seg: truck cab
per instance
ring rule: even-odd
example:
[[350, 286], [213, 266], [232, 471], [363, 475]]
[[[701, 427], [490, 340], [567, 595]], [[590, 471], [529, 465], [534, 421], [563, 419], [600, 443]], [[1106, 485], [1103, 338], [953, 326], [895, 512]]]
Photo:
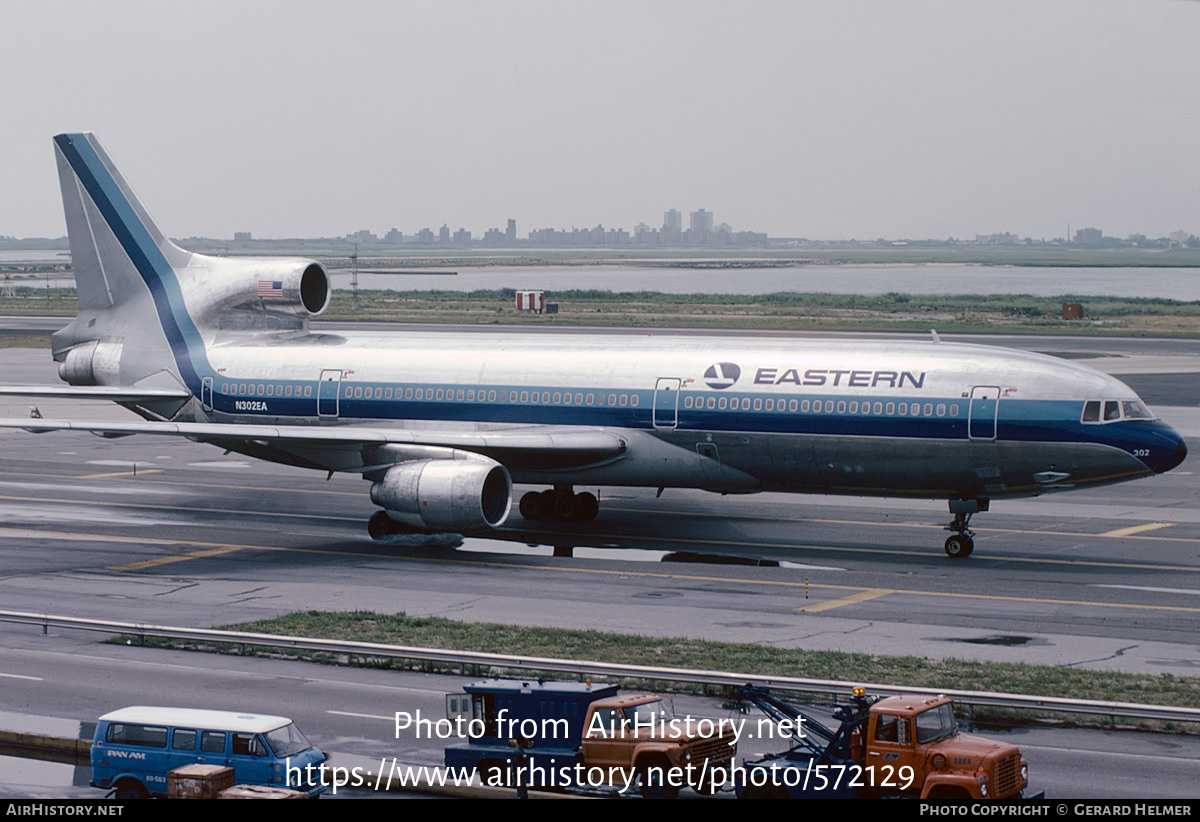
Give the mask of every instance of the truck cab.
[[953, 798], [1002, 799], [1019, 796], [1028, 785], [1028, 766], [1016, 746], [959, 731], [951, 700], [945, 697], [893, 696], [871, 705], [866, 744], [866, 766], [891, 766], [897, 770], [906, 766], [912, 768], [922, 798]]

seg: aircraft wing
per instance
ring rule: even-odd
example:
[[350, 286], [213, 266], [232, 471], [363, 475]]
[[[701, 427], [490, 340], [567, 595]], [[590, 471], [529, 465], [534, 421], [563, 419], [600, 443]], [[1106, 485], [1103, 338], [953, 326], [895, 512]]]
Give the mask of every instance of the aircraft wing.
[[384, 449], [372, 453], [371, 461], [377, 465], [430, 457], [429, 449], [454, 449], [484, 455], [511, 467], [554, 469], [598, 464], [618, 459], [625, 455], [629, 444], [623, 436], [601, 429], [567, 430], [559, 428], [531, 427], [466, 432], [349, 426], [259, 425], [223, 423], [151, 421], [86, 421], [31, 418], [0, 418], [0, 428], [17, 428], [36, 433], [67, 430], [85, 431], [106, 437], [121, 437], [136, 434], [180, 436], [199, 442], [235, 447], [238, 443], [285, 448], [289, 450]]

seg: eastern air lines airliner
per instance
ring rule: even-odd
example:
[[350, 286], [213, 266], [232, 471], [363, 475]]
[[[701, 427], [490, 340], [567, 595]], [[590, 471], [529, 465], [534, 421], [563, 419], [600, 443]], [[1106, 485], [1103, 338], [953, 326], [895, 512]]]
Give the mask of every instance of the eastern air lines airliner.
[[500, 526], [510, 515], [513, 482], [548, 486], [523, 496], [518, 507], [523, 518], [592, 519], [600, 507], [594, 494], [573, 492], [573, 485], [703, 489], [723, 493], [778, 491], [947, 499], [952, 516], [945, 551], [963, 558], [973, 551], [970, 517], [994, 500], [1125, 481], [1171, 470], [1186, 457], [1186, 445], [1124, 383], [1096, 371], [1035, 353], [939, 342], [712, 339], [699, 338], [408, 332], [336, 334], [310, 331], [308, 320], [327, 308], [332, 290], [324, 267], [312, 260], [208, 257], [183, 250], [163, 235], [91, 133], [55, 136], [54, 142], [80, 307], [76, 319], [53, 336], [53, 355], [66, 386], [10, 387], [9, 394], [110, 399], [136, 412], [143, 420], [117, 423], [20, 419], [0, 423], [33, 431], [85, 430], [108, 435], [143, 433], [182, 436], [262, 459], [320, 470], [359, 473], [370, 482], [370, 497], [380, 508], [367, 525], [373, 538], [401, 532], [477, 532]]

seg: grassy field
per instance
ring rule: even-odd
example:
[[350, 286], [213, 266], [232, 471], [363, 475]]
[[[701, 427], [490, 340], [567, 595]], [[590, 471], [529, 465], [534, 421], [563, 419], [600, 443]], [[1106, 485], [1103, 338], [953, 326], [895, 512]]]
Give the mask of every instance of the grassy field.
[[[310, 611], [225, 627], [229, 630], [520, 655], [822, 679], [946, 689], [981, 690], [1191, 707], [1200, 707], [1200, 679], [1084, 670], [1067, 667], [981, 662], [955, 659], [935, 660], [911, 656], [886, 656], [780, 648], [769, 646], [486, 623], [470, 623], [435, 617], [414, 617], [363, 612], [334, 613]], [[504, 675], [505, 671], [477, 667], [462, 672], [461, 666], [437, 666], [429, 663], [381, 658], [348, 659], [322, 653], [289, 651], [285, 653], [320, 662], [400, 669], [439, 670], [476, 676]], [[230, 650], [209, 645], [186, 644], [182, 647], [212, 651]], [[667, 690], [664, 683], [637, 683], [637, 687]], [[279, 649], [243, 649], [278, 656]], [[174, 641], [152, 640], [156, 644], [181, 647]], [[546, 673], [547, 678], [563, 678], [562, 674]], [[511, 675], [531, 676], [526, 670]]]
[[[1128, 299], [1069, 294], [1047, 298], [1024, 295], [962, 296], [925, 296], [897, 293], [875, 296], [793, 293], [761, 295], [721, 295], [581, 290], [555, 292], [560, 313], [536, 315], [515, 310], [512, 288], [470, 292], [359, 290], [359, 308], [353, 308], [350, 292], [336, 291], [325, 319], [383, 321], [401, 323], [427, 322], [507, 325], [794, 330], [903, 331], [925, 332], [932, 328], [945, 333], [1037, 333], [1139, 336], [1200, 337], [1200, 303], [1158, 299]], [[0, 298], [0, 314], [74, 316], [76, 309], [74, 290], [64, 289], [33, 293], [19, 292], [16, 298]], [[1087, 313], [1084, 320], [1062, 320], [1063, 302], [1082, 302]], [[0, 346], [24, 345], [24, 341], [0, 335]]]

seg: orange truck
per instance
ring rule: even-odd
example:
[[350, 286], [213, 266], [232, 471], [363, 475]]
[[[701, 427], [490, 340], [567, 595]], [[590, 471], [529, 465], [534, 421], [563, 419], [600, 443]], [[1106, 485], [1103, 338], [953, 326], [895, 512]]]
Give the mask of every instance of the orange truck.
[[760, 688], [747, 685], [739, 692], [743, 700], [760, 708], [771, 720], [796, 730], [792, 749], [747, 763], [736, 771], [735, 787], [739, 798], [842, 798], [910, 795], [926, 799], [1010, 800], [1021, 797], [1028, 784], [1028, 766], [1017, 746], [960, 731], [951, 700], [944, 696], [897, 696], [871, 699], [856, 689], [853, 704], [838, 708], [833, 717], [841, 723], [837, 729], [827, 728], [797, 707]]

